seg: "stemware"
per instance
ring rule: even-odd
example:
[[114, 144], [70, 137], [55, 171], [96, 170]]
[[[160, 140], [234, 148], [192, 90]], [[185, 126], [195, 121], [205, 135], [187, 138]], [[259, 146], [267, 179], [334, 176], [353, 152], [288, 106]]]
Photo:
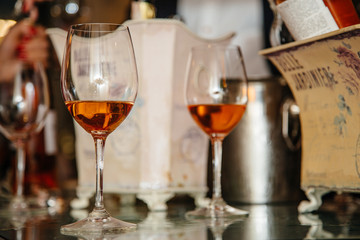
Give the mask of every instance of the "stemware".
[[47, 78], [43, 67], [40, 62], [29, 64], [31, 63], [22, 62], [18, 65], [18, 69], [13, 79], [5, 79], [0, 81], [0, 130], [12, 143], [16, 149], [15, 194], [10, 203], [9, 211], [19, 211], [23, 212], [33, 210], [41, 209], [41, 206], [31, 205], [24, 196], [24, 181], [26, 157], [25, 147], [31, 135], [36, 133], [41, 130], [44, 125], [45, 119], [50, 106], [49, 91], [47, 83]]
[[230, 206], [223, 200], [221, 192], [221, 175], [222, 153], [222, 141], [232, 130], [241, 119], [245, 111], [248, 98], [247, 93], [247, 78], [243, 59], [240, 48], [241, 47], [229, 45], [218, 45], [214, 45], [200, 46], [192, 48], [190, 54], [187, 71], [186, 98], [188, 109], [192, 117], [200, 128], [208, 135], [211, 141], [212, 151], [213, 179], [213, 187], [212, 198], [208, 206], [186, 213], [187, 217], [198, 218], [215, 218], [232, 217], [248, 215], [247, 211], [241, 210]]
[[82, 236], [84, 232], [98, 234], [122, 232], [136, 229], [136, 224], [130, 223], [111, 217], [104, 207], [103, 194], [104, 147], [107, 136], [120, 125], [130, 112], [136, 99], [138, 86], [138, 79], [134, 51], [129, 30], [126, 26], [106, 23], [73, 24], [68, 32], [62, 66], [61, 79], [62, 96], [69, 112], [78, 124], [93, 137], [95, 145], [96, 167], [96, 178], [95, 207], [87, 218], [61, 227], [61, 232], [65, 234]]

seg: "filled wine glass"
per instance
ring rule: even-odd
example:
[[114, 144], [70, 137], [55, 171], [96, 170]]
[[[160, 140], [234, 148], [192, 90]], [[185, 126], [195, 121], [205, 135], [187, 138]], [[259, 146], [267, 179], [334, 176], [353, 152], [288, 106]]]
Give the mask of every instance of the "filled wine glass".
[[72, 25], [68, 32], [62, 66], [61, 79], [61, 86], [63, 99], [70, 114], [81, 127], [92, 136], [95, 144], [96, 172], [96, 181], [95, 204], [94, 208], [87, 218], [61, 227], [61, 232], [65, 234], [82, 236], [84, 232], [98, 234], [122, 232], [136, 229], [136, 224], [125, 222], [110, 216], [104, 207], [103, 194], [104, 149], [107, 136], [117, 128], [129, 114], [134, 104], [137, 95], [138, 85], [138, 78], [134, 52], [130, 33], [128, 27], [118, 24], [98, 23]]
[[236, 45], [213, 45], [199, 46], [191, 49], [187, 71], [186, 98], [188, 109], [192, 117], [200, 128], [208, 135], [211, 141], [212, 153], [213, 179], [213, 185], [212, 198], [208, 206], [188, 212], [185, 216], [195, 218], [220, 218], [241, 216], [248, 215], [247, 211], [241, 210], [230, 206], [223, 200], [221, 190], [222, 143], [224, 139], [234, 128], [240, 120], [245, 112], [248, 98], [247, 91], [247, 78], [243, 59], [240, 48]]
[[15, 193], [10, 203], [8, 210], [17, 212], [34, 211], [42, 208], [40, 205], [32, 204], [24, 197], [24, 180], [26, 160], [26, 154], [25, 147], [32, 134], [35, 134], [42, 129], [50, 106], [49, 90], [47, 82], [47, 77], [43, 65], [39, 62], [30, 64], [24, 61], [18, 64], [16, 73], [13, 79], [0, 80], [0, 130], [12, 143], [16, 149]]

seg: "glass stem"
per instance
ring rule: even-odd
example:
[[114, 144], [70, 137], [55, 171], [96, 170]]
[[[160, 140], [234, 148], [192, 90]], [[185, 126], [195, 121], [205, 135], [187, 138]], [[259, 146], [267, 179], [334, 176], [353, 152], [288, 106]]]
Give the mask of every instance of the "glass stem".
[[25, 144], [23, 140], [18, 140], [14, 143], [16, 147], [16, 177], [15, 181], [16, 187], [15, 195], [11, 202], [10, 206], [11, 210], [15, 211], [19, 211], [26, 210], [28, 206], [26, 202], [23, 195], [24, 191], [24, 185], [25, 167], [26, 161]]
[[104, 158], [104, 149], [105, 145], [106, 137], [100, 136], [93, 136], [95, 144], [96, 164], [96, 184], [95, 203], [95, 207], [93, 211], [90, 215], [90, 217], [98, 218], [102, 218], [110, 216], [109, 215], [106, 211], [104, 207], [103, 196], [103, 180]]
[[22, 143], [18, 143], [17, 150], [17, 160], [16, 167], [17, 165], [16, 180], [16, 198], [20, 199], [23, 198], [23, 194], [24, 188], [23, 186], [24, 182], [25, 164], [25, 155], [24, 144]]
[[212, 198], [213, 202], [217, 201], [218, 200], [222, 200], [221, 191], [221, 177], [222, 157], [222, 139], [214, 138], [212, 138], [211, 141], [212, 148], [212, 152], [213, 178], [213, 191]]

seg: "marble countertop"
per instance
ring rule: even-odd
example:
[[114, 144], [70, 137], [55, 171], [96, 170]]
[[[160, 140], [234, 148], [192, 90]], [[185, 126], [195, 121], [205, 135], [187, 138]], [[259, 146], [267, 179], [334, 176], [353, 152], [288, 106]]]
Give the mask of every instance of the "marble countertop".
[[119, 205], [119, 196], [105, 195], [105, 206], [112, 216], [130, 222], [137, 223], [137, 230], [117, 235], [99, 236], [85, 236], [81, 238], [60, 234], [60, 226], [88, 216], [88, 210], [72, 210], [65, 200], [64, 208], [26, 216], [11, 217], [5, 214], [5, 209], [0, 209], [0, 239], [23, 239], [30, 240], [35, 239], [39, 240], [46, 239], [194, 239], [198, 240], [215, 239], [304, 239], [360, 239], [360, 213], [358, 196], [346, 195], [342, 197], [334, 197], [330, 200], [326, 200], [322, 207], [316, 213], [299, 214], [297, 210], [298, 203], [288, 203], [248, 205], [236, 205], [239, 207], [250, 212], [248, 217], [224, 220], [194, 220], [185, 218], [185, 213], [195, 207], [191, 199], [183, 198], [172, 200], [168, 203], [168, 211], [149, 212], [145, 204], [138, 200], [135, 205]]

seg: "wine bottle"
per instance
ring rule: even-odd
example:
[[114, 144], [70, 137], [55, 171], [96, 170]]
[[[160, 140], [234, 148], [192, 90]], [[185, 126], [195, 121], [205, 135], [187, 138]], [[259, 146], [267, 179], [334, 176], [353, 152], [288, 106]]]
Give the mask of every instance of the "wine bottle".
[[341, 28], [342, 28], [360, 23], [360, 20], [353, 3], [352, 0], [323, 0], [325, 4], [329, 9], [336, 22], [340, 29]]
[[336, 30], [340, 29], [339, 28], [334, 18], [329, 10], [326, 6], [323, 0], [277, 0], [277, 10], [284, 21], [291, 34], [295, 40], [300, 40], [305, 39], [316, 36]]
[[[339, 28], [342, 28], [360, 23], [360, 19], [354, 5], [352, 0], [323, 0], [323, 1], [326, 6], [330, 11]], [[287, 1], [285, 0], [276, 0], [276, 4], [282, 4], [280, 3]]]

